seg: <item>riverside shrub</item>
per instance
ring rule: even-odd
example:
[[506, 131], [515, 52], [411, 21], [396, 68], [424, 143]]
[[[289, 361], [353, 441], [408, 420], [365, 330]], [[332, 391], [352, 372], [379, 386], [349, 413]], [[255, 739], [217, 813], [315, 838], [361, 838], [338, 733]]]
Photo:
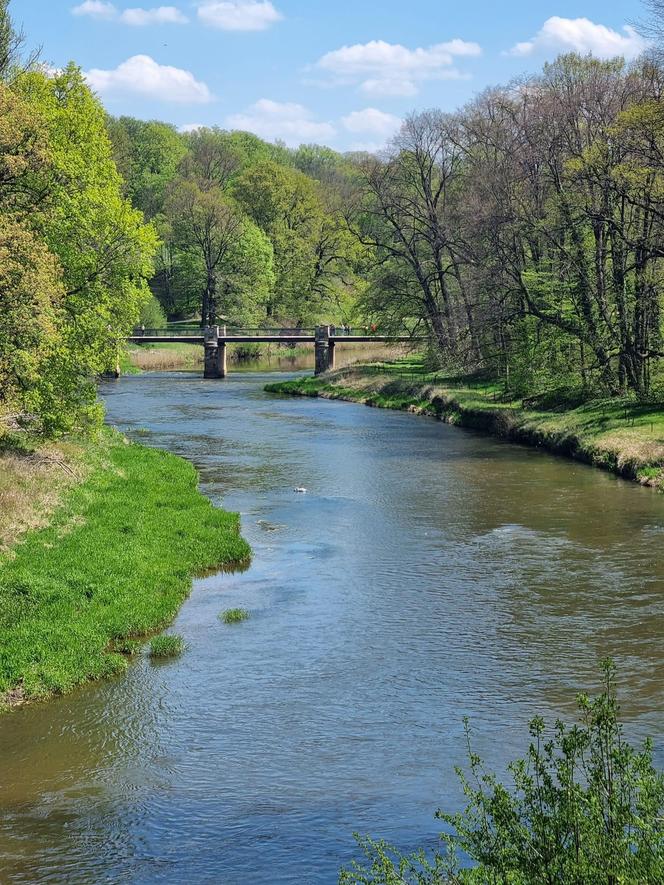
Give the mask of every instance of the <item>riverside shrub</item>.
[[[469, 770], [457, 769], [468, 804], [460, 813], [437, 812], [437, 817], [452, 830], [440, 836], [445, 848], [430, 855], [423, 851], [405, 857], [386, 843], [357, 837], [368, 863], [356, 863], [340, 875], [341, 885], [436, 885], [440, 883], [505, 883], [511, 885], [640, 885], [664, 882], [664, 776], [654, 768], [651, 741], [636, 749], [625, 741], [619, 715], [613, 662], [602, 663], [604, 686], [602, 693], [593, 699], [580, 694], [578, 722], [570, 726], [559, 720], [550, 730], [539, 715], [530, 722], [530, 744], [526, 756], [510, 764], [511, 784], [505, 785], [485, 768], [479, 756], [473, 752], [467, 724]], [[466, 869], [468, 858], [475, 866]]]

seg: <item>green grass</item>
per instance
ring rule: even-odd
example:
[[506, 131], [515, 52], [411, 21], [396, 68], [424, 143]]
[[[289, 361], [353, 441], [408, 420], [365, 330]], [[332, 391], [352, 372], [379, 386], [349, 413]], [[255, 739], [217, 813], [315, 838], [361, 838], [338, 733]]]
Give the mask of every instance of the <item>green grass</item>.
[[182, 654], [185, 649], [185, 643], [181, 636], [172, 634], [155, 636], [151, 641], [150, 646], [150, 656], [154, 658], [169, 658], [176, 657]]
[[450, 423], [473, 428], [577, 458], [655, 487], [664, 488], [664, 406], [658, 403], [644, 404], [628, 398], [604, 398], [585, 401], [576, 392], [560, 392], [524, 400], [506, 392], [502, 383], [492, 379], [455, 377], [445, 373], [427, 371], [420, 358], [411, 357], [399, 361], [362, 365], [317, 377], [305, 377], [290, 381], [265, 385], [267, 392], [348, 400], [376, 407], [405, 410], [437, 417]]
[[221, 620], [226, 624], [234, 624], [250, 619], [250, 613], [248, 610], [241, 608], [228, 609], [220, 615]]
[[136, 656], [139, 652], [142, 644], [140, 640], [136, 639], [124, 639], [116, 641], [113, 645], [114, 652], [131, 657]]
[[52, 515], [48, 527], [33, 532], [0, 559], [0, 697], [11, 695], [17, 700], [66, 691], [85, 680], [98, 678], [126, 667], [127, 659], [117, 652], [124, 640], [143, 636], [170, 623], [191, 588], [191, 576], [222, 565], [247, 560], [251, 550], [239, 534], [239, 516], [217, 509], [199, 492], [197, 473], [189, 463], [169, 453], [131, 444], [116, 434], [107, 434], [94, 448], [96, 463], [86, 480], [67, 492], [64, 502]]
[[126, 345], [120, 349], [118, 362], [121, 375], [135, 375], [140, 374], [141, 370], [133, 364], [131, 355], [128, 350]]

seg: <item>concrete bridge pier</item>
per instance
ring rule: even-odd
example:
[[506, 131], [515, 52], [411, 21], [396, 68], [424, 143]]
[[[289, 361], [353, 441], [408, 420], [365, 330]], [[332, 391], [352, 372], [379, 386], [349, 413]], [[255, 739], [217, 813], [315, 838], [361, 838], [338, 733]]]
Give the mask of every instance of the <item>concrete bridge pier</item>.
[[226, 342], [219, 340], [221, 334], [226, 335], [225, 326], [222, 332], [218, 326], [206, 328], [205, 332], [204, 353], [204, 378], [209, 379], [218, 379], [225, 378], [227, 374], [227, 349]]
[[328, 370], [333, 371], [336, 367], [335, 350], [336, 342], [330, 338], [328, 345]]
[[[319, 375], [328, 370], [330, 359], [330, 326], [317, 326], [315, 330], [315, 375]], [[332, 354], [333, 352], [333, 344], [332, 346]]]

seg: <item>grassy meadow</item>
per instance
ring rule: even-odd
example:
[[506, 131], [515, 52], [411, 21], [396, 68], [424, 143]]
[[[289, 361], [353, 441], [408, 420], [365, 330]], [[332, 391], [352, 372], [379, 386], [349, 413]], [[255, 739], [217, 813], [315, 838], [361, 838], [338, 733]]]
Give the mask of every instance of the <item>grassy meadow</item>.
[[[14, 520], [4, 515], [3, 537], [8, 539], [0, 555], [0, 698], [10, 704], [67, 690], [84, 681], [123, 671], [136, 646], [130, 640], [147, 635], [169, 624], [191, 588], [192, 576], [205, 570], [248, 560], [251, 550], [239, 533], [239, 516], [216, 509], [199, 490], [196, 470], [187, 462], [169, 453], [133, 444], [117, 433], [106, 432], [96, 442], [71, 443], [67, 468], [52, 465], [27, 467], [28, 490], [13, 502]], [[30, 489], [40, 484], [44, 475], [59, 477], [55, 489], [35, 504], [34, 513], [27, 503]], [[5, 456], [15, 475], [21, 475], [20, 461], [33, 455]]]

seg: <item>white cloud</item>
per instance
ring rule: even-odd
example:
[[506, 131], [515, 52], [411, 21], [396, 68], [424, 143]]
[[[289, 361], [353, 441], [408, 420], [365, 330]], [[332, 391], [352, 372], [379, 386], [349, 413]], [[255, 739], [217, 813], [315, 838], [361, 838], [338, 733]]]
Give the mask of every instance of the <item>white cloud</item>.
[[600, 24], [595, 23], [586, 18], [569, 19], [557, 16], [553, 16], [546, 21], [538, 33], [530, 40], [516, 44], [507, 54], [517, 56], [528, 56], [535, 53], [554, 53], [574, 51], [583, 54], [591, 53], [599, 58], [609, 58], [623, 55], [627, 60], [637, 56], [647, 47], [647, 42], [629, 25], [624, 26], [622, 33]]
[[207, 85], [197, 80], [191, 72], [171, 66], [161, 65], [148, 55], [137, 55], [130, 58], [112, 70], [91, 69], [85, 76], [92, 88], [104, 95], [122, 95], [133, 94], [163, 101], [200, 104], [212, 101], [213, 97]]
[[264, 30], [284, 18], [269, 0], [231, 0], [231, 2], [215, 2], [215, 0], [204, 0], [198, 6], [198, 16], [203, 23], [223, 30], [234, 31], [257, 31]]
[[361, 91], [368, 96], [405, 96], [407, 97], [417, 95], [418, 91], [418, 87], [410, 80], [405, 79], [373, 78], [364, 81], [361, 85]]
[[379, 110], [375, 108], [369, 107], [362, 110], [352, 112], [341, 120], [342, 124], [347, 131], [356, 134], [369, 134], [386, 138], [392, 135], [400, 128], [402, 121], [399, 117]]
[[87, 15], [94, 18], [103, 19], [112, 19], [116, 17], [117, 13], [116, 7], [111, 3], [104, 0], [85, 0], [80, 5], [75, 7], [71, 10], [74, 15], [81, 16]]
[[455, 57], [471, 57], [480, 55], [482, 50], [477, 43], [457, 39], [433, 45], [427, 48], [410, 49], [399, 44], [391, 44], [381, 40], [347, 46], [327, 53], [318, 60], [317, 67], [332, 75], [340, 85], [359, 84], [362, 91], [371, 95], [413, 95], [417, 93], [419, 83], [426, 80], [463, 78], [467, 76], [454, 67]]
[[178, 127], [178, 132], [185, 134], [192, 133], [204, 129], [208, 128], [205, 124], [193, 123], [191, 124], [184, 124]]
[[110, 21], [118, 21], [125, 24], [135, 26], [144, 26], [158, 24], [186, 24], [189, 20], [179, 9], [173, 6], [162, 6], [149, 9], [139, 8], [131, 8], [120, 12], [114, 4], [105, 0], [86, 0], [82, 4], [72, 9], [72, 14], [80, 16], [86, 15], [93, 18]]
[[261, 99], [251, 106], [243, 113], [231, 115], [226, 119], [226, 125], [232, 129], [250, 131], [263, 138], [270, 140], [280, 139], [290, 146], [299, 146], [301, 143], [331, 139], [336, 135], [336, 129], [331, 123], [314, 120], [310, 111], [302, 105], [295, 103], [281, 103], [266, 99]]
[[127, 9], [121, 13], [119, 20], [126, 24], [134, 26], [146, 26], [156, 24], [186, 24], [188, 21], [187, 17], [178, 9], [172, 6], [162, 6], [151, 9], [135, 8]]

